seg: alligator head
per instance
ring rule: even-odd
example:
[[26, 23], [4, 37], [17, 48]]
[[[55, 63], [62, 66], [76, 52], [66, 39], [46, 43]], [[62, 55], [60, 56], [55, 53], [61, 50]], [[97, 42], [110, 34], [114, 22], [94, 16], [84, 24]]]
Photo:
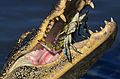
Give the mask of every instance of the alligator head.
[[13, 49], [3, 70], [0, 78], [5, 79], [15, 79], [19, 78], [32, 79], [56, 79], [58, 78], [63, 79], [61, 78], [69, 79], [78, 78], [76, 77], [81, 76], [86, 73], [90, 66], [92, 66], [105, 50], [111, 46], [113, 42], [116, 35], [116, 24], [112, 17], [110, 22], [106, 21], [105, 22], [105, 27], [100, 27], [102, 31], [96, 31], [95, 33], [90, 30], [89, 31], [90, 36], [86, 39], [73, 43], [73, 45], [82, 53], [78, 53], [73, 50], [72, 47], [69, 47], [71, 52], [72, 60], [72, 62], [69, 62], [62, 52], [63, 47], [58, 44], [54, 44], [54, 41], [57, 36], [60, 32], [64, 30], [65, 25], [70, 23], [75, 14], [78, 12], [81, 14], [83, 9], [87, 6], [92, 6], [90, 7], [94, 8], [94, 3], [90, 0], [59, 0], [59, 1], [55, 8], [45, 19], [39, 27], [39, 29], [31, 32], [27, 32], [23, 34], [22, 35], [18, 41], [17, 44], [14, 49]]

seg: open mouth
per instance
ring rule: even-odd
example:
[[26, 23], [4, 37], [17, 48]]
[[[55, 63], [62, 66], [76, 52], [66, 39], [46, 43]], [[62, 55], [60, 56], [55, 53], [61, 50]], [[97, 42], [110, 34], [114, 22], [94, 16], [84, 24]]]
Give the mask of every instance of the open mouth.
[[[49, 63], [57, 59], [57, 58], [60, 54], [62, 52], [63, 46], [62, 46], [63, 44], [60, 45], [59, 40], [60, 37], [56, 37], [58, 36], [60, 32], [64, 31], [66, 29], [65, 26], [70, 23], [72, 19], [77, 11], [81, 11], [79, 12], [82, 13], [82, 10], [80, 9], [81, 10], [77, 9], [76, 11], [75, 7], [76, 9], [78, 5], [73, 7], [74, 8], [73, 11], [75, 12], [71, 12], [71, 11], [67, 9], [72, 9], [70, 5], [72, 4], [66, 5], [69, 3], [76, 4], [76, 1], [63, 1], [61, 0], [60, 4], [56, 6], [58, 7], [56, 8], [55, 9], [53, 13], [54, 17], [53, 16], [49, 16], [46, 18], [50, 18], [47, 24], [47, 26], [45, 32], [42, 32], [42, 25], [40, 29], [41, 29], [41, 33], [43, 33], [43, 38], [41, 40], [37, 40], [39, 41], [36, 46], [35, 45], [32, 52], [31, 50], [31, 53], [26, 54], [25, 57], [32, 62], [31, 63], [31, 64], [36, 65], [41, 65]], [[85, 18], [83, 17], [87, 17], [87, 15], [82, 16], [82, 14], [80, 18], [82, 24], [82, 20]], [[91, 7], [94, 8], [94, 4], [91, 2], [89, 2]], [[62, 42], [61, 40], [60, 42]], [[44, 27], [45, 29], [45, 26]]]
[[[87, 13], [82, 13], [82, 11], [85, 7], [89, 5], [93, 8], [94, 8], [94, 5], [92, 1], [90, 0], [60, 0], [59, 4], [55, 7], [55, 11], [54, 9], [49, 16], [45, 18], [45, 19], [40, 26], [39, 30], [37, 31], [35, 35], [30, 35], [34, 33], [26, 33], [26, 35], [22, 35], [21, 38], [23, 39], [19, 39], [18, 43], [19, 50], [15, 51], [17, 50], [12, 51], [15, 52], [9, 59], [5, 69], [5, 74], [4, 76], [8, 74], [12, 74], [12, 71], [16, 73], [15, 69], [16, 71], [19, 68], [26, 66], [33, 67], [37, 67], [40, 75], [39, 74], [39, 78], [41, 74], [43, 76], [44, 74], [45, 73], [49, 75], [51, 75], [51, 77], [55, 76], [54, 79], [58, 78], [75, 65], [80, 61], [86, 57], [93, 51], [108, 39], [112, 34], [115, 35], [117, 34], [113, 33], [116, 31], [116, 24], [112, 17], [110, 22], [106, 21], [105, 22], [105, 27], [100, 27], [101, 30], [100, 31], [92, 32], [91, 30], [84, 26], [88, 26], [86, 25], [87, 17]], [[85, 32], [89, 34], [89, 37], [85, 36], [84, 35], [85, 39], [77, 42], [73, 41], [72, 36], [74, 32], [79, 31], [80, 28], [78, 28], [83, 26], [86, 29], [81, 29], [84, 30], [88, 30]], [[30, 38], [30, 40], [25, 44], [24, 45], [24, 40], [28, 38], [29, 36]], [[57, 72], [61, 69], [60, 73], [59, 73], [55, 75], [55, 71]], [[50, 69], [51, 68], [55, 68], [53, 73]], [[72, 60], [72, 62], [69, 62], [69, 60]], [[49, 76], [47, 78], [45, 77], [42, 78], [47, 79]], [[37, 69], [36, 71], [33, 72], [37, 72]], [[113, 38], [115, 37], [114, 35]], [[45, 72], [43, 73], [40, 72]]]
[[[61, 50], [59, 51], [54, 51], [52, 52], [49, 50], [44, 46], [29, 53], [19, 58], [13, 65], [9, 70], [8, 75], [9, 73], [8, 77], [5, 78], [11, 78], [12, 75], [10, 74], [14, 74], [11, 72], [14, 72], [15, 75], [17, 72], [17, 71], [21, 71], [21, 69], [22, 67], [27, 69], [27, 66], [31, 68], [32, 66], [34, 71], [34, 67], [35, 67], [39, 68], [35, 71], [33, 72], [39, 73], [39, 76], [36, 76], [45, 79], [53, 78], [55, 79], [61, 77], [66, 71], [70, 69], [79, 62], [83, 60], [86, 57], [94, 50], [107, 40], [108, 38], [112, 38], [108, 41], [113, 41], [116, 34], [115, 35], [116, 24], [113, 20], [112, 17], [110, 22], [105, 21], [105, 27], [100, 27], [101, 29], [101, 31], [97, 32], [93, 32], [90, 30], [89, 29], [90, 37], [84, 40], [74, 43], [74, 46], [78, 49], [79, 49], [82, 54], [80, 54], [76, 52], [70, 47], [71, 55], [72, 53], [72, 58], [73, 62], [68, 62], [67, 58], [65, 58], [65, 56]], [[103, 46], [102, 49], [98, 49], [98, 51], [104, 50], [107, 48]], [[107, 46], [108, 49], [110, 44], [111, 47], [111, 43], [113, 42], [108, 42], [107, 44], [108, 48]], [[24, 74], [28, 71], [26, 70], [23, 71], [25, 72], [21, 72]], [[13, 79], [16, 78], [18, 77], [13, 77]], [[52, 67], [53, 69], [53, 70], [51, 69]], [[103, 52], [98, 52], [101, 53]], [[58, 72], [60, 73], [55, 73]], [[40, 43], [39, 45], [41, 45]], [[46, 77], [45, 75], [46, 73]], [[82, 74], [82, 71], [81, 72]]]
[[[42, 41], [42, 42], [40, 41], [36, 47], [35, 47], [33, 51], [30, 52], [23, 56], [24, 57], [19, 58], [19, 60], [23, 61], [23, 59], [27, 60], [28, 64], [32, 65], [33, 66], [38, 66], [50, 63], [54, 61], [59, 57], [61, 53], [63, 53], [62, 49], [64, 48], [61, 47], [58, 49], [56, 51], [54, 46], [59, 45], [59, 44], [54, 43], [54, 40], [51, 41], [47, 41], [49, 42]], [[102, 40], [100, 39], [104, 36], [102, 35], [106, 36], [104, 37], [109, 36], [110, 33], [112, 32], [111, 29], [116, 29], [112, 26], [115, 26], [115, 23], [111, 17], [111, 21], [109, 22], [105, 21], [105, 25], [106, 24], [104, 28], [102, 27], [100, 27], [101, 31], [97, 32], [99, 31], [93, 32], [89, 29], [88, 32], [89, 30], [90, 37], [81, 41], [74, 43], [74, 45], [77, 49], [81, 49], [82, 48], [86, 45], [86, 47], [84, 48], [88, 49], [86, 48], [91, 48], [92, 43], [96, 41], [97, 40]], [[51, 42], [52, 45], [46, 45]], [[92, 40], [92, 41], [89, 45], [90, 40]], [[51, 48], [47, 46], [52, 46], [52, 48]], [[104, 39], [100, 42], [104, 41], [103, 42], [105, 41]], [[72, 47], [70, 47], [71, 49], [72, 51]], [[76, 53], [75, 50], [74, 53]], [[66, 57], [65, 59], [67, 60]], [[88, 43], [88, 47], [87, 45]], [[80, 51], [81, 53], [81, 50]]]

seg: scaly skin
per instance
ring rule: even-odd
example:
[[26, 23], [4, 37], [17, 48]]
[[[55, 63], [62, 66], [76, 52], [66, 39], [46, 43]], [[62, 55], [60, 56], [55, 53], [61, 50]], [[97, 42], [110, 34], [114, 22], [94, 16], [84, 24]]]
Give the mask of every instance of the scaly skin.
[[[97, 33], [92, 33], [90, 30], [91, 35], [89, 39], [75, 43], [74, 45], [79, 49], [81, 53], [83, 53], [82, 55], [78, 53], [75, 52], [70, 48], [72, 55], [73, 59], [72, 57], [73, 62], [71, 63], [64, 57], [63, 53], [61, 53], [58, 59], [51, 63], [44, 65], [36, 66], [31, 64], [30, 65], [28, 61], [24, 59], [24, 55], [34, 50], [35, 50], [35, 46], [38, 45], [39, 42], [48, 42], [45, 38], [48, 33], [48, 31], [49, 25], [53, 25], [50, 23], [56, 24], [56, 18], [59, 18], [60, 25], [56, 30], [61, 31], [64, 26], [67, 23], [65, 22], [70, 22], [70, 19], [74, 16], [77, 11], [81, 12], [87, 5], [90, 5], [91, 0], [70, 0], [72, 1], [66, 0], [59, 0], [58, 4], [52, 12], [45, 18], [37, 31], [28, 42], [28, 43], [22, 46], [21, 43], [21, 42], [26, 36], [22, 35], [22, 39], [19, 39], [17, 47], [13, 50], [4, 69], [0, 78], [3, 79], [15, 79], [19, 78], [26, 79], [58, 79], [56, 78], [64, 79], [62, 78], [69, 79], [73, 79], [78, 77], [76, 76], [82, 76], [91, 65], [95, 63], [95, 62], [102, 53], [105, 49], [106, 51], [106, 46], [108, 49], [108, 47], [103, 44], [110, 44], [109, 48], [111, 46], [111, 41], [113, 41], [115, 37], [116, 33], [116, 24], [111, 18], [111, 22], [107, 22], [105, 25], [105, 28], [101, 31]], [[27, 32], [26, 35], [32, 34], [31, 32]], [[92, 52], [96, 50], [96, 52], [94, 53]], [[61, 16], [62, 19], [60, 19]], [[98, 48], [99, 46], [100, 48], [100, 49]], [[73, 69], [74, 71], [74, 72], [72, 71]], [[70, 72], [71, 71], [73, 72]]]
[[[81, 42], [78, 42], [74, 44], [80, 51], [82, 53], [83, 53], [82, 55], [78, 53], [71, 49], [71, 51], [73, 58], [72, 57], [73, 62], [71, 63], [65, 58], [63, 53], [61, 53], [60, 57], [55, 61], [49, 64], [48, 64], [41, 66], [36, 66], [36, 67], [32, 65], [22, 66], [15, 69], [4, 78], [7, 79], [14, 79], [18, 78], [35, 79], [67, 79], [76, 79], [80, 77], [78, 76], [81, 76], [86, 73], [88, 69], [92, 66], [103, 53], [106, 49], [110, 48], [110, 47], [112, 44], [116, 35], [116, 23], [112, 21], [106, 24], [104, 29], [99, 32], [91, 34], [90, 38]], [[19, 64], [19, 62], [23, 62], [24, 58], [22, 58], [15, 64]]]

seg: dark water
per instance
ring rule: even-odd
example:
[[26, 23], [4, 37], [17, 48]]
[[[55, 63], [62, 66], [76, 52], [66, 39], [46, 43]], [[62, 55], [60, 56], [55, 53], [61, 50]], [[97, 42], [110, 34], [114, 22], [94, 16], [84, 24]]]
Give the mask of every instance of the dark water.
[[[3, 65], [6, 61], [8, 54], [15, 44], [16, 41], [21, 34], [22, 33], [26, 31], [31, 30], [34, 26], [34, 28], [38, 28], [37, 27], [43, 19], [45, 17], [55, 4], [54, 0], [0, 0], [0, 69], [2, 69]], [[120, 32], [118, 27], [118, 33], [117, 38], [114, 44], [111, 49], [108, 50], [104, 55], [88, 72], [82, 79], [120, 79]], [[96, 28], [99, 26], [104, 25], [103, 20], [107, 19], [108, 20], [111, 18], [109, 17], [113, 17], [117, 23], [119, 28], [120, 20], [120, 0], [94, 0], [95, 5], [95, 9], [94, 10], [90, 9], [89, 20], [89, 25], [94, 27]]]

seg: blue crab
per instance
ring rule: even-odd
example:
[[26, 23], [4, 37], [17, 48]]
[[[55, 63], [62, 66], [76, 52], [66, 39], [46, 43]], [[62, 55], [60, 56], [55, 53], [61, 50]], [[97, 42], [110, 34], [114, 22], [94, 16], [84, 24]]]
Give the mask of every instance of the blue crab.
[[[73, 39], [72, 38], [72, 34], [77, 31], [78, 31], [79, 34], [80, 29], [79, 31], [80, 28], [78, 27], [84, 26], [82, 27], [87, 27], [86, 22], [87, 18], [86, 20], [87, 16], [87, 13], [89, 12], [85, 12], [82, 16], [81, 14], [81, 17], [79, 12], [77, 12], [71, 21], [71, 22], [66, 25], [63, 30], [58, 36], [57, 38], [59, 38], [59, 39], [60, 40], [64, 41], [63, 44], [64, 42], [63, 47], [63, 51], [69, 62], [70, 61], [71, 62], [72, 61], [72, 57], [70, 51], [70, 47], [69, 49], [70, 45], [74, 50], [76, 52], [81, 53], [72, 43]], [[60, 39], [59, 37], [60, 35], [61, 36]]]

